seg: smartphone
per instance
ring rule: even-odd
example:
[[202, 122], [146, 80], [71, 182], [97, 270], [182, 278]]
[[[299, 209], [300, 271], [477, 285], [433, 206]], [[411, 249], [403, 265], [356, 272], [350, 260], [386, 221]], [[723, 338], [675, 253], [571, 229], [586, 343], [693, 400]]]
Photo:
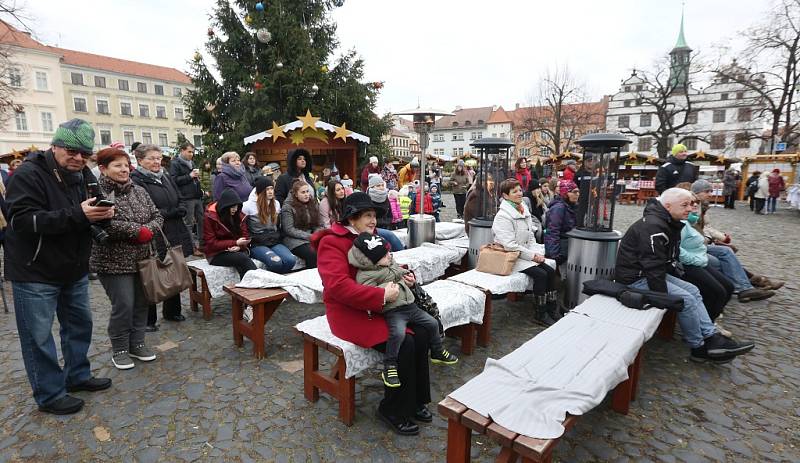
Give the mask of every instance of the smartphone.
[[112, 207], [116, 204], [114, 202], [106, 199], [101, 200], [97, 201], [93, 204], [96, 207]]

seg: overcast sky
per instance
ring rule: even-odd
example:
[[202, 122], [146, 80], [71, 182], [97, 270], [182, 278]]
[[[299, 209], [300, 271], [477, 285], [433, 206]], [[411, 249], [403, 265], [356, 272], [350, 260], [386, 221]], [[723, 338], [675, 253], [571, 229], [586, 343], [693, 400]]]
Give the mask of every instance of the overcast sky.
[[[549, 66], [568, 65], [586, 84], [593, 99], [616, 92], [620, 82], [635, 67], [647, 67], [673, 47], [678, 35], [682, 3], [678, 0], [393, 0], [348, 0], [334, 13], [342, 49], [354, 47], [366, 61], [366, 79], [386, 81], [377, 109], [381, 113], [415, 107], [418, 99], [422, 105], [451, 110], [456, 106], [470, 107], [496, 105], [513, 108], [515, 103], [528, 104], [539, 77]], [[23, 0], [31, 25], [40, 41], [61, 47], [184, 69], [196, 48], [203, 48], [214, 0]], [[716, 56], [715, 46], [735, 43], [736, 34], [760, 19], [770, 0], [688, 0], [686, 4], [685, 34], [688, 44], [708, 59]]]

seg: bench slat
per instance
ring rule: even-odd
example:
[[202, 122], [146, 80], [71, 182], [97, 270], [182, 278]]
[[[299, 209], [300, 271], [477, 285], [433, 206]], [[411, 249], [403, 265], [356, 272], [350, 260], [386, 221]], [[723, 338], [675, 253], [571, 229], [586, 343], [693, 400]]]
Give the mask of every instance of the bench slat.
[[519, 435], [514, 432], [509, 430], [502, 426], [492, 421], [492, 423], [488, 425], [486, 431], [486, 435], [499, 443], [505, 447], [512, 447], [514, 439]]
[[451, 419], [458, 421], [460, 420], [460, 416], [467, 410], [466, 406], [448, 396], [443, 399], [438, 405], [438, 412], [446, 418]]
[[492, 423], [491, 419], [483, 416], [473, 410], [466, 410], [461, 416], [461, 422], [468, 427], [478, 432], [483, 434], [488, 426]]

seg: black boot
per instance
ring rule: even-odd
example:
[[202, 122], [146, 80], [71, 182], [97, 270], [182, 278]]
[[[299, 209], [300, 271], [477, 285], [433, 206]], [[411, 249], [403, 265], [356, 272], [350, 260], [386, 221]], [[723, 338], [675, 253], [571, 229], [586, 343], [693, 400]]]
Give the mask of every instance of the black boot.
[[546, 294], [548, 301], [546, 305], [547, 307], [547, 313], [552, 319], [556, 321], [560, 320], [563, 316], [559, 310], [557, 301], [558, 297], [558, 292], [555, 290], [549, 291]]
[[548, 311], [549, 308], [546, 295], [534, 295], [535, 303], [535, 320], [537, 323], [546, 327], [552, 326], [555, 322], [549, 314]]

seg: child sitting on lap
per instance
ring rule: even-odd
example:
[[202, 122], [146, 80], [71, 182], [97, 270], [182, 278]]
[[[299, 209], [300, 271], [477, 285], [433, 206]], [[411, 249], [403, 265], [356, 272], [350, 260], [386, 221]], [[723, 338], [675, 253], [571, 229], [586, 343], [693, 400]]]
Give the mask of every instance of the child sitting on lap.
[[362, 232], [354, 241], [348, 255], [348, 262], [358, 269], [356, 279], [358, 283], [371, 286], [385, 287], [392, 283], [398, 284], [400, 291], [399, 296], [395, 302], [386, 302], [382, 312], [389, 331], [385, 352], [382, 378], [385, 385], [392, 388], [401, 386], [397, 370], [398, 355], [401, 344], [404, 338], [407, 325], [415, 325], [423, 328], [430, 334], [431, 358], [433, 363], [451, 365], [458, 362], [458, 358], [443, 348], [437, 320], [416, 306], [413, 291], [408, 287], [403, 278], [408, 271], [402, 268], [394, 261], [384, 240], [379, 236]]

